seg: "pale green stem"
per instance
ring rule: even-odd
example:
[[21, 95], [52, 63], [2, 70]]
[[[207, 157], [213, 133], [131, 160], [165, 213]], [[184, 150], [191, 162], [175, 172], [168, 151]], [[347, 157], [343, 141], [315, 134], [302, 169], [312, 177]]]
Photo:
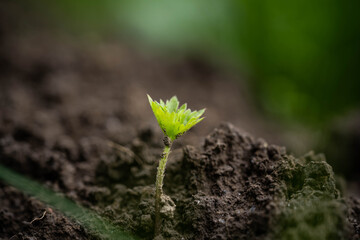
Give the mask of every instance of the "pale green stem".
[[166, 164], [170, 151], [172, 142], [170, 140], [168, 144], [169, 145], [165, 145], [162, 156], [157, 169], [156, 182], [155, 203], [155, 237], [160, 234], [161, 225], [160, 208], [161, 196], [163, 192], [162, 189], [165, 170]]

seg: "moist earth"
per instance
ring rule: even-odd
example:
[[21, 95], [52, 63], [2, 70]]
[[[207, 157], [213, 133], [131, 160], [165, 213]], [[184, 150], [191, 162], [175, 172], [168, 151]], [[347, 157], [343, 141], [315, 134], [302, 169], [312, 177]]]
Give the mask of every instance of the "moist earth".
[[[359, 235], [359, 202], [355, 199], [344, 199], [337, 188], [333, 172], [323, 156], [310, 153], [299, 159], [287, 154], [284, 148], [268, 144], [262, 139], [255, 139], [237, 129], [230, 124], [223, 124], [206, 137], [202, 149], [190, 146], [174, 150], [170, 156], [166, 172], [161, 215], [163, 220], [162, 236], [157, 238], [172, 239], [357, 239]], [[89, 151], [96, 155], [93, 161], [84, 160], [71, 162], [71, 158], [66, 157], [71, 150], [67, 147], [51, 149], [16, 141], [12, 136], [1, 140], [0, 154], [3, 163], [44, 182], [49, 186], [64, 193], [70, 198], [94, 210], [128, 231], [144, 239], [152, 239], [153, 233], [154, 203], [154, 188], [153, 181], [158, 157], [161, 151], [161, 145], [151, 130], [142, 131], [128, 147], [104, 141], [93, 141], [88, 148], [83, 148], [83, 154], [87, 157]], [[52, 174], [40, 174], [48, 172]]]
[[26, 196], [18, 190], [0, 183], [0, 238], [16, 240], [24, 239], [28, 240], [33, 239], [98, 239], [98, 238], [88, 233], [86, 229], [80, 225], [70, 220], [66, 217], [37, 200], [33, 198]]
[[[58, 38], [41, 30], [28, 30], [20, 24], [30, 14], [9, 1], [2, 1], [0, 8], [0, 163], [27, 176], [64, 195], [81, 205], [91, 209], [120, 227], [143, 239], [153, 239], [154, 201], [154, 187], [156, 168], [162, 149], [162, 134], [146, 100], [146, 93], [156, 96], [170, 96], [176, 94], [185, 101], [192, 100], [206, 104], [193, 107], [198, 108], [207, 107], [206, 119], [175, 143], [169, 159], [164, 182], [164, 195], [162, 199], [162, 234], [159, 239], [360, 239], [360, 203], [358, 198], [344, 197], [342, 185], [323, 155], [310, 153], [302, 157], [294, 157], [283, 148], [253, 137], [228, 124], [217, 126], [220, 121], [244, 119], [235, 124], [265, 137], [278, 135], [278, 131], [261, 119], [251, 108], [251, 103], [244, 98], [246, 92], [240, 92], [235, 78], [194, 57], [175, 62], [168, 62], [163, 59], [143, 56], [118, 43], [87, 46], [78, 46], [64, 36]], [[82, 227], [73, 219], [1, 182], [0, 185], [0, 239], [98, 239], [97, 234]], [[236, 104], [241, 111], [234, 111], [226, 106]], [[46, 210], [45, 217], [30, 224], [33, 219], [40, 218]]]

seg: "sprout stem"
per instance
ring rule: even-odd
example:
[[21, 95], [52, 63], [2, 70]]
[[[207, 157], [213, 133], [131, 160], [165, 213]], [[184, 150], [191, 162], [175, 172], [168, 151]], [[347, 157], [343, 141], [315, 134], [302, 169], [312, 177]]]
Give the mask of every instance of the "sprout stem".
[[155, 203], [155, 229], [154, 233], [155, 237], [159, 235], [160, 233], [161, 225], [160, 208], [161, 196], [163, 193], [162, 189], [165, 170], [166, 165], [170, 151], [172, 143], [170, 139], [166, 137], [165, 137], [164, 141], [165, 145], [162, 156], [157, 169], [156, 182]]

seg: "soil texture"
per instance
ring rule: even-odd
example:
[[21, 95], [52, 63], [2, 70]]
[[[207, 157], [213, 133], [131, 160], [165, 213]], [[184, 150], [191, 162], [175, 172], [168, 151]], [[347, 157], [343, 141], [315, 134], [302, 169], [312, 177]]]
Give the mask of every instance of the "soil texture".
[[[93, 210], [113, 223], [142, 239], [153, 239], [154, 201], [154, 186], [156, 169], [162, 150], [162, 133], [152, 114], [146, 98], [147, 92], [155, 99], [166, 98], [176, 95], [194, 109], [207, 108], [206, 119], [174, 144], [166, 170], [161, 212], [162, 220], [162, 232], [158, 239], [272, 239], [360, 239], [360, 199], [344, 197], [342, 185], [323, 155], [311, 152], [303, 157], [294, 157], [283, 148], [253, 137], [228, 123], [218, 124], [225, 119], [254, 133], [277, 141], [277, 129], [272, 127], [259, 117], [236, 82], [237, 78], [193, 57], [169, 62], [159, 57], [144, 56], [123, 45], [108, 43], [88, 46], [73, 42], [64, 36], [56, 37], [55, 33], [24, 31], [24, 26], [15, 21], [14, 16], [20, 16], [22, 12], [12, 3], [5, 1], [0, 4], [0, 144], [0, 163], [39, 182], [85, 207]], [[0, 182], [0, 239], [98, 239], [97, 234], [86, 229], [57, 211], [5, 184]]]
[[72, 221], [65, 217], [60, 213], [52, 209], [35, 199], [24, 195], [24, 194], [13, 188], [0, 183], [0, 234], [1, 239], [21, 240], [40, 239], [99, 239], [88, 233], [86, 229], [80, 225]]

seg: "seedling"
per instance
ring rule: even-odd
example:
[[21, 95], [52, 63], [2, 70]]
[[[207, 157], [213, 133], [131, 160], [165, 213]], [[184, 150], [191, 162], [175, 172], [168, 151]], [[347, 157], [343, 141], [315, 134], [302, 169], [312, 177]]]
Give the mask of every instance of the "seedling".
[[161, 226], [160, 211], [160, 206], [161, 196], [163, 193], [162, 189], [165, 170], [166, 165], [172, 144], [173, 141], [182, 135], [202, 120], [201, 116], [205, 112], [205, 108], [199, 111], [192, 111], [188, 109], [186, 103], [179, 108], [179, 102], [176, 96], [174, 96], [169, 100], [167, 100], [165, 104], [161, 99], [160, 103], [153, 101], [151, 97], [147, 94], [149, 101], [150, 105], [157, 120], [160, 127], [165, 135], [164, 140], [164, 149], [157, 170], [156, 180], [155, 189], [156, 187], [155, 196], [155, 236], [159, 235]]

